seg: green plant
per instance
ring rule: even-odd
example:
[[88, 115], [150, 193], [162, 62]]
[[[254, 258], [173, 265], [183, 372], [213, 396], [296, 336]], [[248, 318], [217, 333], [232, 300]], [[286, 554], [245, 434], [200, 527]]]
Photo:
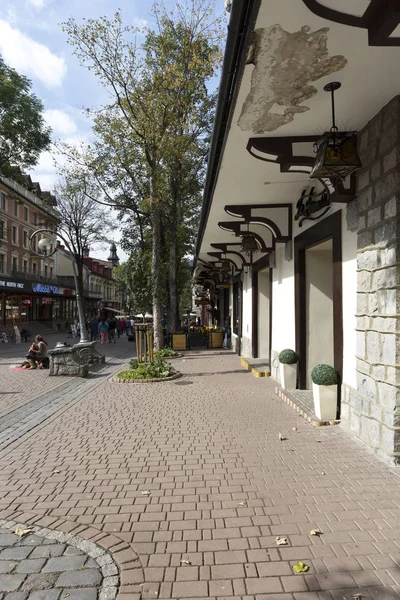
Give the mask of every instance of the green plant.
[[325, 385], [323, 386], [336, 385], [338, 382], [338, 374], [332, 366], [324, 364], [317, 364], [312, 370], [311, 376], [312, 382], [318, 385]]
[[131, 359], [130, 364], [135, 365], [136, 363], [136, 367], [118, 374], [118, 377], [122, 379], [138, 379], [142, 380], [149, 379], [155, 379], [169, 377], [171, 374], [171, 365], [161, 358], [156, 358], [152, 363], [137, 363], [136, 359]]
[[298, 358], [299, 358], [296, 352], [290, 349], [283, 349], [279, 354], [278, 358], [280, 363], [285, 364], [295, 364], [298, 362]]
[[154, 357], [157, 358], [173, 358], [177, 356], [177, 352], [170, 348], [165, 348], [158, 351], [154, 352]]

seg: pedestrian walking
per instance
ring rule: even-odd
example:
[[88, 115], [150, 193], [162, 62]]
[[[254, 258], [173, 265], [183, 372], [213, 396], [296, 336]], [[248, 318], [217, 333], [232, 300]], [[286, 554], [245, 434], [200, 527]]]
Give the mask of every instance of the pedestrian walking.
[[120, 319], [116, 319], [116, 330], [118, 339], [120, 338], [121, 332], [122, 331], [121, 326]]
[[126, 330], [126, 322], [124, 318], [123, 317], [120, 321], [121, 327], [122, 335], [124, 335]]
[[108, 321], [108, 339], [109, 343], [113, 343], [112, 342], [116, 343], [116, 319], [112, 316]]
[[107, 343], [107, 341], [109, 326], [106, 320], [102, 319], [104, 320], [101, 320], [98, 327], [98, 331], [100, 335], [101, 344], [106, 343]]
[[98, 321], [94, 316], [89, 323], [89, 327], [90, 337], [91, 341], [96, 341], [98, 338], [98, 328], [99, 326]]

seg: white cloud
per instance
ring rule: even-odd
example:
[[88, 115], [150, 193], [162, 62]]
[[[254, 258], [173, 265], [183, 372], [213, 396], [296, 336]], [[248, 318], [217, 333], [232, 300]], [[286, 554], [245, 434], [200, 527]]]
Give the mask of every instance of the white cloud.
[[45, 4], [45, 0], [28, 0], [30, 4], [36, 8], [36, 9], [40, 9], [43, 8], [44, 4]]
[[73, 119], [65, 112], [63, 110], [55, 109], [49, 109], [44, 112], [44, 117], [46, 121], [52, 128], [54, 133], [60, 135], [65, 135], [69, 136], [75, 134], [77, 130], [77, 126]]
[[41, 81], [46, 86], [50, 88], [59, 87], [61, 84], [66, 72], [66, 65], [64, 59], [52, 53], [46, 46], [35, 41], [31, 38], [12, 26], [4, 20], [0, 19], [0, 51], [6, 63], [21, 72], [29, 76], [33, 75]]
[[139, 29], [145, 28], [148, 26], [148, 22], [146, 19], [137, 17], [133, 17], [133, 25], [136, 27], [141, 28]]

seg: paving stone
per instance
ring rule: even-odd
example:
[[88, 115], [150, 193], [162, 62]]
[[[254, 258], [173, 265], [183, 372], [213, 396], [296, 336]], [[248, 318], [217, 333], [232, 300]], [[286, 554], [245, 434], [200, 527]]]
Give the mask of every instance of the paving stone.
[[6, 600], [26, 600], [28, 597], [28, 593], [26, 592], [11, 592], [6, 595]]
[[4, 574], [0, 576], [0, 592], [7, 592], [16, 591], [20, 586], [24, 580], [25, 576], [20, 574]]
[[62, 590], [58, 589], [43, 589], [45, 590], [40, 590], [34, 591], [29, 594], [29, 600], [57, 600]]
[[4, 574], [9, 573], [13, 570], [18, 563], [14, 561], [12, 561], [0, 560], [0, 574]]
[[102, 578], [100, 571], [97, 569], [84, 569], [86, 570], [74, 571], [69, 571], [61, 574], [57, 580], [56, 585], [58, 587], [69, 587], [92, 586], [97, 586], [101, 584]]
[[206, 597], [208, 592], [207, 587], [207, 582], [203, 581], [192, 581], [190, 582], [177, 582], [173, 584], [173, 597], [178, 598], [195, 598]]
[[72, 589], [64, 590], [60, 596], [60, 600], [97, 600], [97, 588], [84, 588], [82, 589]]
[[72, 555], [70, 556], [63, 556], [54, 558], [50, 558], [44, 567], [43, 570], [44, 573], [55, 572], [69, 571], [73, 571], [83, 567], [86, 559], [86, 555]]
[[57, 573], [40, 573], [38, 574], [32, 574], [27, 577], [22, 586], [22, 590], [30, 591], [37, 590], [48, 589], [54, 586], [59, 574]]
[[61, 544], [49, 545], [45, 545], [39, 546], [34, 548], [30, 557], [30, 558], [34, 559], [39, 558], [48, 558], [62, 556], [65, 550], [66, 546]]
[[85, 553], [79, 549], [72, 546], [67, 546], [64, 553], [66, 556], [75, 555], [82, 555]]
[[13, 534], [9, 533], [0, 533], [0, 547], [6, 546], [7, 547], [17, 543], [20, 539], [19, 537]]
[[36, 546], [40, 545], [44, 542], [44, 538], [33, 534], [22, 538], [20, 542], [20, 545], [32, 545]]
[[16, 570], [17, 573], [39, 573], [44, 565], [47, 559], [27, 559], [20, 562], [17, 567]]
[[0, 560], [21, 560], [25, 559], [29, 556], [32, 551], [32, 547], [11, 547], [3, 549], [0, 553]]

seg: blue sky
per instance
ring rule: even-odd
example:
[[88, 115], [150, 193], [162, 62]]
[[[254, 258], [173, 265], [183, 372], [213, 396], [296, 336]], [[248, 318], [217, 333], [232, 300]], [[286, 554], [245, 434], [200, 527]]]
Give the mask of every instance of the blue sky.
[[[122, 11], [124, 21], [138, 26], [151, 24], [151, 0], [2, 0], [0, 10], [0, 52], [6, 63], [32, 79], [33, 90], [43, 102], [45, 109], [45, 118], [52, 128], [54, 138], [72, 142], [87, 138], [90, 134], [90, 123], [82, 113], [82, 107], [102, 104], [105, 100], [104, 93], [91, 73], [79, 66], [77, 59], [72, 54], [71, 48], [66, 42], [66, 35], [62, 32], [60, 23], [72, 16], [79, 21], [85, 17], [95, 18], [101, 15], [112, 16], [119, 7]], [[42, 189], [51, 189], [56, 179], [55, 167], [50, 153], [44, 153], [32, 175], [40, 182]], [[166, 8], [172, 8], [174, 4], [173, 0], [165, 0]]]

